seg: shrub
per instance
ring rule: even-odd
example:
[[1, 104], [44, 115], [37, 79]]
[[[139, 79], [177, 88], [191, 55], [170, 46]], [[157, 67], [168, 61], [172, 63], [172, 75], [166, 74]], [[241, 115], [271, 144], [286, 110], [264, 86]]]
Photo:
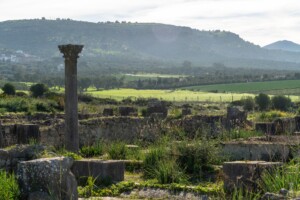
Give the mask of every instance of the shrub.
[[259, 110], [264, 111], [262, 110], [267, 110], [269, 108], [271, 101], [270, 102], [270, 97], [266, 94], [260, 93], [259, 95], [255, 97], [255, 101], [259, 108]]
[[189, 174], [193, 174], [195, 176], [202, 176], [204, 171], [210, 170], [212, 169], [212, 165], [220, 162], [219, 149], [214, 141], [210, 141], [205, 139], [201, 140], [197, 140], [192, 142], [186, 141], [182, 142], [177, 145], [178, 156], [177, 160], [179, 164], [180, 167], [185, 170], [185, 172]]
[[27, 94], [27, 93], [21, 91], [17, 91], [19, 92], [16, 92], [16, 96], [23, 97], [29, 96]]
[[29, 103], [26, 101], [22, 99], [23, 100], [17, 99], [16, 99], [12, 101], [8, 101], [5, 106], [6, 110], [9, 112], [28, 112], [29, 110]]
[[99, 142], [97, 142], [97, 143], [91, 146], [83, 146], [80, 150], [81, 155], [85, 157], [90, 157], [99, 156], [103, 154], [103, 144]]
[[158, 166], [160, 161], [163, 160], [164, 160], [168, 157], [167, 152], [164, 147], [160, 146], [153, 148], [146, 154], [143, 162], [144, 164], [144, 177], [147, 178], [154, 178], [155, 176], [155, 172], [154, 174], [155, 168], [156, 170]]
[[39, 83], [37, 84], [35, 84], [30, 87], [30, 91], [31, 91], [33, 97], [40, 97], [44, 95], [48, 90], [48, 88], [45, 84]]
[[40, 103], [36, 103], [36, 110], [42, 112], [50, 112], [51, 110], [50, 106], [45, 103], [41, 102]]
[[108, 148], [108, 154], [110, 159], [126, 159], [127, 148], [126, 147], [125, 143], [121, 142], [117, 142], [110, 144], [110, 146]]
[[242, 99], [243, 105], [244, 110], [249, 111], [253, 111], [255, 107], [255, 102], [253, 98], [252, 97], [248, 97], [244, 99]]
[[274, 108], [282, 111], [287, 111], [291, 106], [291, 99], [282, 95], [278, 95], [280, 96], [274, 96], [272, 99], [272, 104]]
[[14, 174], [10, 175], [9, 175], [4, 171], [0, 171], [0, 200], [15, 200], [19, 199], [20, 192], [19, 187]]
[[11, 95], [15, 95], [16, 93], [16, 91], [14, 85], [10, 84], [11, 83], [6, 83], [2, 88], [4, 94]]
[[170, 159], [166, 160], [162, 160], [157, 163], [157, 167], [154, 169], [153, 174], [160, 184], [180, 183], [186, 183], [188, 179], [187, 175], [185, 175], [183, 171], [178, 165], [175, 160], [176, 159]]

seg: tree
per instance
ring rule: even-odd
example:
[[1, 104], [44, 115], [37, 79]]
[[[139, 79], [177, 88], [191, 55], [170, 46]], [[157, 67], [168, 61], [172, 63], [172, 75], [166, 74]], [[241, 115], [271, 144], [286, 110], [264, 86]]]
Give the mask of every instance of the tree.
[[275, 96], [272, 98], [272, 102], [273, 108], [279, 110], [283, 111], [287, 111], [291, 106], [291, 99], [282, 95], [278, 95], [280, 96]]
[[242, 99], [243, 105], [244, 110], [249, 111], [253, 111], [255, 106], [255, 102], [253, 98], [252, 97], [248, 97], [244, 99]]
[[92, 82], [90, 78], [87, 77], [79, 79], [78, 84], [80, 91], [80, 92], [87, 91], [87, 90], [91, 85]]
[[30, 87], [30, 91], [31, 91], [33, 97], [40, 97], [44, 95], [48, 90], [48, 88], [45, 84], [39, 83], [37, 84], [35, 84]]
[[271, 101], [270, 102], [270, 97], [266, 94], [260, 93], [259, 95], [255, 97], [255, 101], [259, 108], [259, 110], [264, 111], [262, 110], [267, 110], [270, 105]]
[[6, 83], [2, 88], [4, 94], [11, 95], [15, 95], [16, 91], [14, 85], [10, 84], [11, 83]]

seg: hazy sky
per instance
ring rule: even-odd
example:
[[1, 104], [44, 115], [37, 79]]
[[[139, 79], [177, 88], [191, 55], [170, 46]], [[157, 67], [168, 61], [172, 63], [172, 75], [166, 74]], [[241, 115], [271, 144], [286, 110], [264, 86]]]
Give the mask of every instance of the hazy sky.
[[46, 17], [47, 19], [64, 18], [69, 18], [77, 20], [96, 22], [101, 21], [115, 21], [148, 22], [154, 22], [178, 25], [187, 26], [201, 30], [225, 30], [237, 33], [244, 39], [259, 45], [264, 45], [279, 40], [285, 39], [300, 43], [300, 0], [84, 0], [0, 0], [0, 21], [16, 19], [28, 19]]

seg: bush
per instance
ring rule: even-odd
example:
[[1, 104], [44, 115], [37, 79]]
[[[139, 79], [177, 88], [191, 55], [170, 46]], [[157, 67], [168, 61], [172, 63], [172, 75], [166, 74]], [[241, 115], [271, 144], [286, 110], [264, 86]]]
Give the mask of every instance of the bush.
[[127, 149], [125, 143], [121, 142], [114, 142], [116, 143], [112, 143], [109, 147], [108, 150], [108, 154], [110, 159], [126, 159]]
[[153, 174], [160, 184], [180, 183], [186, 183], [188, 179], [187, 175], [185, 175], [183, 171], [178, 165], [174, 159], [170, 159], [168, 160], [162, 160], [157, 163], [157, 166], [154, 170]]
[[160, 161], [163, 160], [164, 160], [168, 157], [167, 152], [164, 147], [158, 146], [158, 147], [150, 149], [150, 151], [146, 154], [143, 162], [144, 164], [144, 177], [147, 178], [154, 178], [155, 176], [155, 169], [157, 169]]
[[178, 157], [177, 161], [178, 161], [180, 167], [185, 170], [185, 172], [189, 174], [193, 174], [195, 176], [202, 176], [204, 172], [212, 169], [212, 165], [220, 162], [219, 149], [216, 143], [215, 142], [204, 139], [205, 140], [197, 140], [192, 142], [186, 141], [182, 142], [177, 145]]
[[48, 88], [45, 84], [37, 83], [39, 84], [35, 84], [30, 87], [30, 91], [31, 91], [33, 97], [40, 97], [44, 95], [48, 90]]
[[23, 97], [29, 96], [27, 94], [27, 93], [20, 91], [18, 92], [16, 92], [16, 96]]
[[6, 83], [2, 88], [4, 94], [11, 95], [15, 95], [16, 93], [16, 91], [14, 85], [10, 84], [11, 83]]
[[84, 157], [90, 157], [99, 156], [103, 154], [103, 144], [99, 142], [97, 142], [97, 143], [91, 146], [83, 146], [80, 150], [80, 154]]
[[9, 175], [4, 171], [0, 171], [0, 200], [15, 200], [19, 199], [20, 192], [18, 184], [14, 175], [15, 174]]
[[50, 112], [51, 110], [50, 106], [45, 103], [41, 102], [40, 103], [36, 103], [36, 110], [42, 112]]
[[272, 104], [275, 109], [283, 111], [288, 111], [291, 106], [291, 99], [282, 95], [278, 95], [280, 96], [274, 96], [272, 99]]
[[8, 101], [5, 106], [6, 110], [9, 112], [28, 112], [29, 110], [29, 103], [26, 101], [22, 99], [23, 100], [16, 99], [12, 101]]
[[253, 98], [252, 97], [248, 97], [244, 99], [242, 99], [243, 105], [244, 110], [249, 111], [253, 111], [255, 107], [255, 102]]
[[259, 108], [259, 110], [264, 111], [262, 110], [267, 110], [269, 108], [271, 101], [270, 102], [270, 97], [266, 94], [260, 93], [259, 95], [255, 97], [255, 101]]

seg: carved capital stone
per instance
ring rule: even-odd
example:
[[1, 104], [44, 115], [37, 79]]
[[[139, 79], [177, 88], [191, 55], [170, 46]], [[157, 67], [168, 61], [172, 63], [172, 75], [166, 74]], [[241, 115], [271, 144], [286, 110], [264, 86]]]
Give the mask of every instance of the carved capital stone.
[[64, 56], [62, 56], [66, 59], [76, 59], [80, 56], [77, 55], [82, 51], [83, 45], [76, 45], [69, 44], [65, 45], [59, 45], [58, 47], [61, 53], [63, 53]]

